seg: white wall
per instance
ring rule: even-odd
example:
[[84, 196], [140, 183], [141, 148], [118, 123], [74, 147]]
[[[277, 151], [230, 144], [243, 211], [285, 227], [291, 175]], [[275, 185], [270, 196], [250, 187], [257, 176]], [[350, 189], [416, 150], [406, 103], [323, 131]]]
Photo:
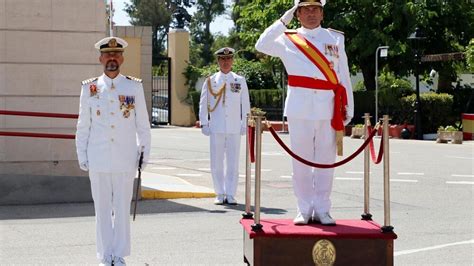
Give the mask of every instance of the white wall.
[[[0, 109], [16, 111], [29, 111], [77, 114], [79, 106], [80, 82], [85, 79], [97, 76], [102, 71], [98, 61], [99, 54], [93, 46], [95, 42], [106, 36], [105, 1], [88, 0], [0, 0]], [[79, 173], [76, 160], [74, 140], [45, 139], [10, 137], [0, 137], [0, 174], [74, 175]], [[38, 118], [0, 115], [0, 131], [38, 132], [64, 134], [74, 134], [76, 119]]]

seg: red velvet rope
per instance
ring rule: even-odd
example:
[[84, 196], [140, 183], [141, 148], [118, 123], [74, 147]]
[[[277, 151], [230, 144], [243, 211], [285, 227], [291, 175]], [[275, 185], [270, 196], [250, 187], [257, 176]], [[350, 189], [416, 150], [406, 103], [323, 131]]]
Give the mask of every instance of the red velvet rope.
[[60, 118], [66, 118], [75, 119], [79, 118], [77, 114], [68, 114], [54, 113], [34, 112], [13, 111], [4, 110], [0, 110], [0, 115], [4, 115], [21, 116], [40, 117]]
[[[376, 158], [374, 146], [373, 139], [370, 141], [369, 146], [370, 153], [372, 161], [376, 164], [379, 164], [381, 161], [383, 157], [383, 151], [384, 153], [383, 145], [384, 137], [382, 133], [381, 144], [380, 142], [379, 152], [377, 158]], [[369, 131], [371, 130], [371, 127], [368, 127]]]
[[362, 146], [357, 149], [354, 153], [345, 159], [341, 161], [337, 162], [333, 164], [321, 164], [308, 161], [300, 157], [291, 151], [281, 139], [275, 131], [271, 126], [268, 126], [269, 130], [275, 139], [285, 151], [289, 154], [295, 159], [306, 165], [317, 168], [334, 168], [342, 165], [350, 161], [354, 158], [361, 152], [365, 149], [365, 148], [371, 141], [375, 135], [377, 130], [373, 129], [370, 134], [368, 139], [365, 140]]
[[250, 126], [248, 126], [248, 132], [249, 140], [248, 138], [249, 144], [250, 162], [253, 163], [255, 162], [255, 128]]
[[[0, 115], [24, 116], [35, 117], [64, 118], [75, 119], [79, 118], [77, 114], [68, 114], [54, 113], [34, 112], [12, 111], [4, 110], [0, 110]], [[0, 131], [0, 136], [26, 137], [39, 138], [67, 139], [75, 139], [75, 135], [61, 134], [40, 133], [24, 132], [18, 132]]]
[[0, 131], [0, 136], [4, 136], [23, 137], [44, 138], [66, 139], [75, 139], [75, 135], [59, 134], [40, 133], [20, 132], [12, 132]]

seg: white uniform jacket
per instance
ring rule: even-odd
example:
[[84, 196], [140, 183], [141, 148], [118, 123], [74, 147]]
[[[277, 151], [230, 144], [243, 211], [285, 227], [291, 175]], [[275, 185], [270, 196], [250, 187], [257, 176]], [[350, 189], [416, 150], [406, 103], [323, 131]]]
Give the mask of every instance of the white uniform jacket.
[[139, 155], [139, 147], [144, 147], [144, 160], [148, 162], [151, 141], [150, 126], [142, 84], [140, 80], [132, 77], [126, 77], [120, 74], [114, 79], [112, 88], [112, 80], [104, 74], [100, 77], [84, 81], [81, 89], [79, 119], [77, 124], [76, 141], [77, 154], [79, 162], [88, 162], [90, 171], [109, 173], [120, 172], [134, 172], [137, 168]]
[[[303, 76], [326, 80], [325, 76], [321, 72], [288, 38], [285, 34], [287, 28], [282, 22], [278, 20], [264, 31], [255, 45], [256, 49], [261, 52], [281, 59], [289, 75]], [[344, 47], [344, 35], [339, 32], [321, 27], [311, 30], [301, 27], [296, 31], [314, 45], [319, 51], [325, 55], [328, 60], [334, 64], [334, 69], [338, 77], [339, 82], [343, 85], [346, 90], [348, 103], [347, 112], [347, 117], [353, 117], [354, 109], [352, 88], [350, 80], [347, 57]], [[334, 92], [330, 90], [317, 90], [305, 88], [288, 86], [288, 93], [285, 105], [285, 116], [297, 119], [314, 120], [331, 120], [333, 116]]]
[[204, 83], [201, 91], [199, 117], [202, 126], [209, 125], [211, 133], [217, 133], [240, 134], [241, 130], [241, 127], [245, 127], [246, 121], [246, 117], [250, 110], [249, 94], [247, 84], [245, 78], [232, 72], [225, 74], [219, 71], [210, 77], [211, 84], [213, 92], [217, 93], [224, 83], [226, 83], [225, 100], [222, 98], [213, 112], [209, 113], [208, 110], [208, 103], [212, 109], [216, 104], [217, 99], [208, 90], [208, 85], [207, 78]]

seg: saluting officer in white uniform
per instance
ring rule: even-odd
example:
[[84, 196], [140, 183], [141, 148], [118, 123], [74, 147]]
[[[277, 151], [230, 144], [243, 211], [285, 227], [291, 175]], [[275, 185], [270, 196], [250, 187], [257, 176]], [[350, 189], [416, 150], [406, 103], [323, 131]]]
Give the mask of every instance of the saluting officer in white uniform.
[[207, 78], [202, 88], [200, 102], [199, 117], [203, 135], [210, 136], [210, 151], [211, 171], [216, 197], [214, 203], [220, 205], [226, 203], [233, 205], [237, 204], [235, 197], [238, 183], [239, 171], [239, 161], [240, 143], [241, 135], [245, 134], [246, 130], [246, 119], [247, 115], [250, 111], [249, 94], [245, 78], [232, 72], [233, 57], [235, 52], [232, 48], [226, 47], [220, 49], [215, 53], [220, 71]]
[[76, 146], [78, 159], [81, 169], [89, 172], [96, 216], [96, 228], [97, 256], [102, 265], [125, 265], [124, 257], [130, 255], [130, 207], [133, 191], [133, 185], [139, 158], [139, 154], [143, 149], [144, 155], [144, 166], [148, 160], [150, 151], [150, 125], [141, 80], [120, 74], [120, 67], [124, 60], [123, 55], [124, 48], [128, 45], [125, 40], [115, 37], [107, 37], [94, 44], [100, 52], [99, 62], [104, 66], [104, 73], [100, 76], [82, 82], [79, 117], [77, 125], [76, 140]]
[[[284, 64], [289, 77], [288, 91], [284, 113], [288, 120], [292, 151], [307, 160], [318, 163], [331, 164], [335, 162], [336, 154], [336, 134], [331, 122], [335, 114], [335, 93], [331, 88], [329, 81], [340, 85], [331, 87], [344, 88], [347, 100], [346, 111], [340, 120], [341, 127], [349, 123], [353, 115], [353, 98], [346, 53], [344, 47], [344, 34], [340, 32], [322, 27], [324, 0], [301, 1], [295, 0], [295, 5], [278, 20], [265, 30], [257, 42], [255, 47], [260, 52], [280, 58]], [[331, 217], [329, 213], [331, 205], [330, 196], [333, 181], [334, 169], [318, 169], [307, 166], [293, 159], [293, 182], [294, 192], [297, 199], [298, 212], [294, 224], [307, 224], [311, 218], [325, 225], [335, 225], [335, 221]], [[297, 30], [288, 31], [286, 26], [290, 23], [295, 13], [301, 25]], [[316, 65], [326, 60], [328, 67], [322, 69]], [[314, 49], [319, 49], [321, 60], [313, 60], [319, 54]], [[306, 45], [301, 44], [301, 40], [305, 40]], [[329, 80], [330, 73], [335, 73]]]

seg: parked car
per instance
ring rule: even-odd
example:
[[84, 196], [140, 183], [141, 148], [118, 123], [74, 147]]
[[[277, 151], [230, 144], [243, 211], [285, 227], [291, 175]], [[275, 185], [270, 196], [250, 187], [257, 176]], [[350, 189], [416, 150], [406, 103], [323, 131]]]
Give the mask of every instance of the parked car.
[[168, 111], [169, 113], [168, 106], [168, 97], [164, 96], [156, 96], [156, 95], [152, 97], [152, 117], [151, 121], [153, 125], [165, 124], [169, 123], [168, 118]]

